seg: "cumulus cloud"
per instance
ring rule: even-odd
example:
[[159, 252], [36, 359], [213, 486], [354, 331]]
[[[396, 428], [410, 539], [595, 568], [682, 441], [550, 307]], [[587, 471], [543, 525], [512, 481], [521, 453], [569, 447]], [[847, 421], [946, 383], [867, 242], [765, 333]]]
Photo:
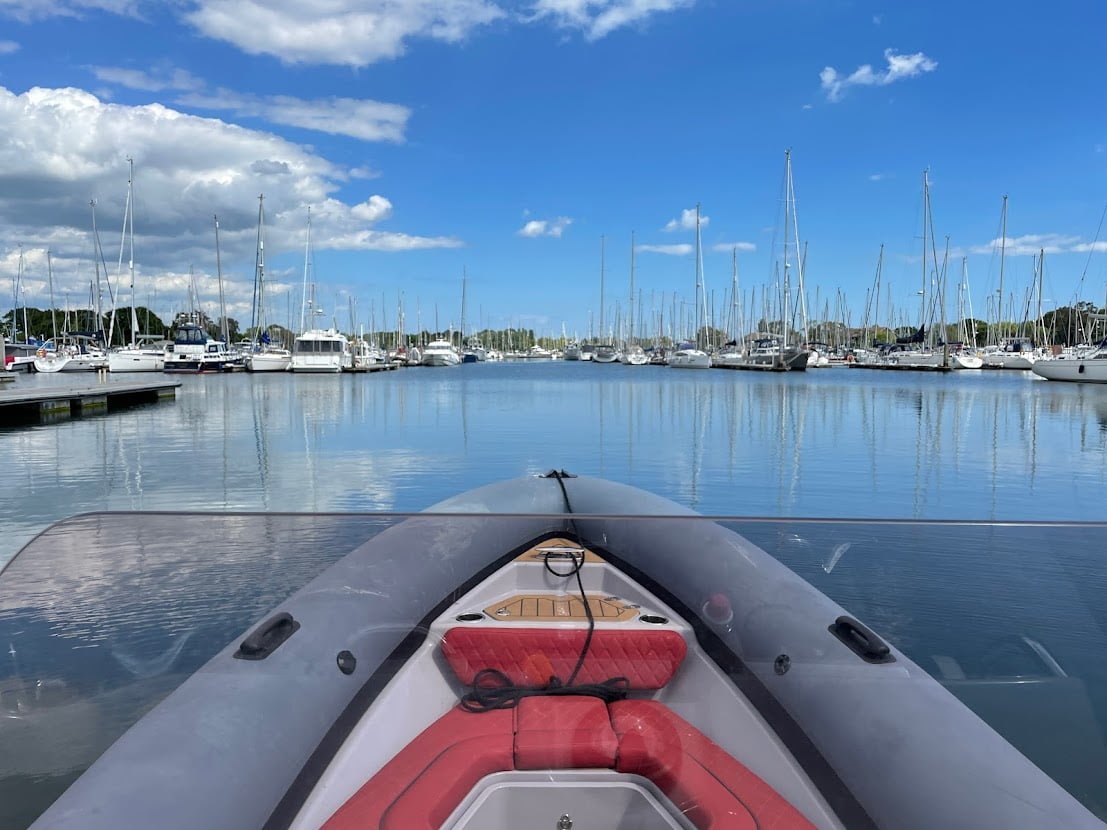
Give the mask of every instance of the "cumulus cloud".
[[[87, 298], [92, 265], [90, 200], [95, 199], [101, 240], [111, 272], [116, 270], [127, 180], [126, 154], [135, 158], [136, 269], [148, 280], [156, 280], [158, 293], [175, 290], [190, 264], [206, 275], [214, 273], [213, 214], [219, 214], [224, 265], [230, 279], [252, 279], [258, 193], [265, 193], [268, 252], [302, 251], [308, 206], [312, 207], [314, 244], [317, 250], [371, 250], [394, 251], [460, 246], [455, 237], [394, 232], [376, 226], [392, 216], [392, 202], [379, 194], [353, 206], [336, 197], [340, 185], [350, 174], [309, 149], [272, 134], [183, 113], [161, 105], [127, 106], [104, 102], [83, 90], [34, 88], [20, 95], [0, 86], [0, 122], [8, 126], [0, 135], [0, 222], [11, 245], [0, 248], [0, 279], [11, 277], [14, 243], [23, 242], [29, 265], [28, 291], [38, 291], [39, 304], [45, 304], [45, 249], [52, 249], [58, 288]], [[235, 262], [247, 263], [248, 273], [233, 275]]]
[[8, 40], [0, 40], [0, 55], [5, 55], [15, 53], [20, 49], [20, 45], [16, 42]]
[[875, 173], [868, 176], [869, 180], [875, 182], [880, 181], [886, 178], [886, 174], [880, 173]]
[[821, 87], [829, 101], [837, 103], [848, 88], [854, 86], [884, 86], [906, 78], [910, 78], [936, 69], [939, 64], [921, 52], [908, 55], [899, 55], [892, 49], [885, 49], [884, 54], [887, 65], [885, 71], [874, 71], [871, 65], [864, 64], [847, 76], [828, 66], [820, 72]]
[[[680, 217], [671, 220], [661, 229], [668, 232], [683, 230], [695, 230], [696, 226], [696, 210], [693, 208], [682, 210]], [[706, 226], [710, 221], [709, 217], [701, 214], [699, 220], [701, 228]]]
[[230, 43], [248, 54], [272, 56], [285, 63], [318, 63], [359, 67], [400, 56], [405, 52], [407, 41], [413, 38], [425, 38], [453, 43], [463, 40], [474, 30], [505, 17], [505, 12], [489, 0], [354, 0], [338, 4], [331, 0], [197, 0], [195, 7], [184, 16], [203, 35]]
[[750, 242], [741, 241], [737, 242], [730, 242], [718, 243], [712, 246], [712, 250], [716, 252], [723, 252], [730, 253], [735, 249], [742, 252], [752, 252], [756, 251], [756, 245]]
[[680, 256], [692, 254], [694, 250], [694, 246], [686, 242], [681, 244], [657, 245], [643, 244], [635, 246], [638, 252], [658, 253], [660, 254]]
[[672, 11], [692, 6], [696, 0], [535, 0], [531, 9], [531, 19], [549, 19], [557, 26], [582, 31], [586, 39], [592, 41], [599, 40], [619, 28], [644, 21], [655, 13]]
[[562, 216], [552, 220], [530, 220], [518, 231], [517, 235], [530, 238], [545, 236], [560, 238], [565, 230], [573, 221], [570, 217]]

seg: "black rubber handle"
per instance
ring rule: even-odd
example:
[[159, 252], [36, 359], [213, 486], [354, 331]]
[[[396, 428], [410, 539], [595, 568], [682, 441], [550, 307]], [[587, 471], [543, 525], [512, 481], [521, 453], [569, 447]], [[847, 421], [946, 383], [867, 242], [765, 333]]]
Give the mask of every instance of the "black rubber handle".
[[263, 622], [244, 639], [239, 648], [232, 656], [237, 659], [252, 660], [263, 660], [271, 654], [300, 628], [300, 623], [293, 618], [288, 612], [279, 612]]
[[829, 631], [861, 658], [870, 663], [886, 663], [895, 662], [895, 658], [891, 654], [890, 648], [877, 634], [860, 622], [849, 616], [844, 615], [837, 618], [834, 624], [829, 627]]

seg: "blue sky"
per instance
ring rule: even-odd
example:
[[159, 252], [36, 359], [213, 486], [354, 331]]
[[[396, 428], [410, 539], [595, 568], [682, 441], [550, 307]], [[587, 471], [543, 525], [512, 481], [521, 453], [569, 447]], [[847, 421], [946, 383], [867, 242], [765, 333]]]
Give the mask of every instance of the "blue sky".
[[730, 245], [738, 243], [744, 289], [772, 282], [785, 148], [792, 148], [800, 234], [809, 247], [807, 286], [811, 301], [844, 292], [858, 324], [881, 242], [886, 245], [884, 297], [916, 316], [922, 170], [930, 168], [936, 234], [952, 238], [954, 280], [966, 255], [975, 313], [985, 317], [986, 295], [996, 290], [1001, 196], [1009, 193], [1007, 291], [1026, 291], [1038, 247], [1047, 249], [1045, 297], [1056, 305], [1072, 301], [1085, 268], [1084, 295], [1102, 302], [1107, 283], [1107, 233], [1094, 241], [1107, 202], [1106, 7], [1098, 3], [908, 4], [790, 0], [774, 3], [713, 0], [274, 0], [265, 4], [222, 0], [0, 0], [0, 307], [7, 308], [22, 242], [28, 303], [46, 305], [45, 249], [54, 256], [57, 293], [82, 304], [92, 272], [88, 201], [94, 197], [110, 272], [117, 268], [128, 154], [135, 158], [137, 291], [165, 316], [183, 308], [190, 266], [209, 311], [216, 301], [212, 215], [219, 213], [231, 315], [248, 318], [258, 193], [265, 193], [274, 318], [281, 322], [299, 301], [307, 207], [314, 211], [315, 274], [322, 305], [345, 327], [351, 295], [363, 323], [385, 303], [391, 325], [401, 290], [409, 324], [458, 321], [462, 268], [469, 272], [469, 325], [523, 323], [544, 333], [587, 332], [590, 313], [599, 318], [599, 236], [607, 237], [608, 317], [626, 293], [632, 229], [639, 244], [637, 280], [647, 309], [669, 307], [671, 292], [693, 295], [694, 259], [683, 251], [695, 238], [679, 219], [698, 202], [703, 206], [706, 281], [719, 306], [730, 283]]

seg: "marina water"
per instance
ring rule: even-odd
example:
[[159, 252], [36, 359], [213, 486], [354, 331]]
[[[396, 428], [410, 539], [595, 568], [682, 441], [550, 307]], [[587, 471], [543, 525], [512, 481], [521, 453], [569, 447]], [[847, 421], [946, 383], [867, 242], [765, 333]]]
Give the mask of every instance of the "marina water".
[[[934, 672], [951, 654], [970, 675], [950, 688], [1093, 809], [1107, 815], [1107, 766], [1102, 725], [1107, 702], [1107, 575], [1103, 529], [998, 527], [1014, 520], [1099, 522], [1107, 464], [1107, 388], [1050, 383], [1021, 372], [883, 373], [838, 368], [783, 375], [554, 362], [485, 364], [348, 376], [272, 374], [184, 376], [176, 400], [49, 424], [0, 428], [0, 463], [6, 474], [6, 509], [0, 517], [0, 565], [54, 521], [91, 511], [252, 511], [305, 513], [419, 510], [475, 486], [556, 468], [632, 484], [707, 514], [780, 519], [733, 525]], [[35, 547], [67, 549], [66, 565], [42, 565], [44, 593], [58, 568], [71, 567], [98, 611], [81, 608], [83, 629], [114, 626], [121, 606], [130, 610], [108, 664], [127, 677], [160, 683], [145, 667], [171, 654], [174, 671], [191, 671], [367, 531], [340, 519], [267, 530], [272, 540], [247, 552], [216, 521], [159, 519], [158, 532], [137, 544], [144, 523], [129, 516], [73, 522]], [[0, 778], [9, 821], [22, 827], [80, 770]], [[1047, 651], [1074, 683], [973, 684], [975, 677], [1017, 676], [1026, 666], [1026, 638]], [[980, 521], [980, 526], [792, 523], [801, 517]], [[164, 627], [185, 616], [209, 624], [205, 642], [194, 635], [170, 654]], [[191, 556], [183, 579], [174, 552], [159, 563], [153, 538]], [[22, 388], [63, 381], [31, 375], [10, 385]], [[74, 624], [62, 614], [44, 621], [57, 633]], [[1088, 736], [1087, 746], [1075, 749], [1072, 736]]]

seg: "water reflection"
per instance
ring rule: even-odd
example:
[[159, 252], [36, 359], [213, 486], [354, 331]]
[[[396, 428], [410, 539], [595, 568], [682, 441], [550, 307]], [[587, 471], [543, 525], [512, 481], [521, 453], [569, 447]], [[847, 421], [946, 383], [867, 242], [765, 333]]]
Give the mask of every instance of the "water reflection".
[[[176, 401], [56, 424], [0, 430], [0, 465], [7, 473], [6, 514], [0, 521], [0, 562], [53, 520], [90, 509], [414, 510], [471, 487], [556, 466], [634, 484], [711, 514], [936, 518], [1097, 518], [1097, 492], [1104, 480], [1107, 439], [1107, 389], [1033, 381], [1016, 373], [980, 373], [973, 377], [867, 373], [836, 369], [783, 377], [727, 372], [681, 373], [662, 368], [547, 363], [466, 365], [455, 370], [414, 369], [368, 376], [241, 375], [185, 377]], [[51, 377], [21, 378], [19, 384], [47, 384]]]

